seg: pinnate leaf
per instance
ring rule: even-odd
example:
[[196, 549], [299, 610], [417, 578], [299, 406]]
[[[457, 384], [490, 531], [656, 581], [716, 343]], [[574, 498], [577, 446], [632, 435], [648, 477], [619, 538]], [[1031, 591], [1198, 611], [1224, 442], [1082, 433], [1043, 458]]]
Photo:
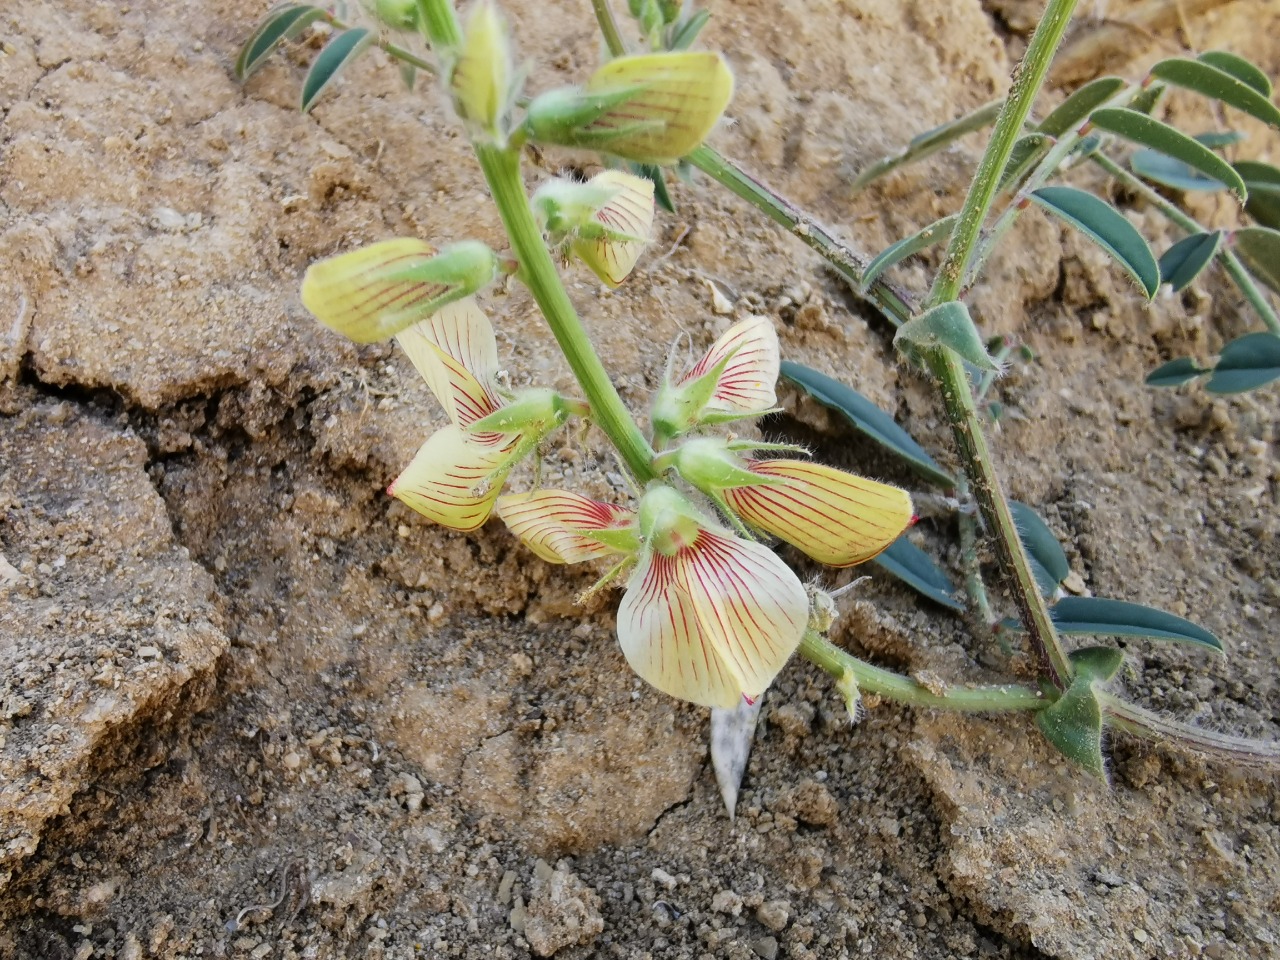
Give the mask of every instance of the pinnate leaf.
[[1217, 364], [1206, 385], [1208, 391], [1219, 394], [1239, 393], [1255, 389], [1280, 378], [1280, 337], [1268, 332], [1259, 332], [1249, 334], [1228, 343], [1222, 350]]
[[314, 61], [303, 83], [301, 102], [301, 111], [306, 112], [312, 108], [322, 92], [346, 66], [352, 62], [372, 44], [376, 38], [373, 32], [367, 28], [357, 27], [340, 33], [333, 37]]
[[1164, 82], [1188, 89], [1236, 108], [1280, 130], [1280, 112], [1269, 98], [1252, 85], [1208, 62], [1173, 57], [1152, 66], [1150, 73]]
[[1060, 186], [1041, 187], [1031, 194], [1031, 198], [1040, 205], [1083, 232], [1113, 257], [1141, 286], [1150, 300], [1158, 290], [1160, 279], [1159, 268], [1155, 257], [1147, 243], [1133, 226], [1114, 208], [1091, 194], [1072, 187]]
[[936, 485], [949, 489], [955, 487], [955, 481], [892, 417], [854, 389], [822, 373], [792, 361], [782, 361], [780, 367], [781, 376], [798, 387], [819, 403], [842, 414], [855, 429], [900, 457], [920, 475]]
[[955, 595], [956, 588], [945, 574], [925, 552], [916, 547], [905, 536], [900, 538], [878, 556], [872, 562], [922, 595], [954, 611], [961, 612], [965, 608]]
[[1193, 234], [1179, 241], [1169, 248], [1160, 259], [1159, 264], [1162, 283], [1170, 284], [1176, 292], [1185, 289], [1204, 269], [1212, 260], [1219, 249], [1223, 235], [1220, 230]]
[[864, 271], [861, 283], [861, 289], [866, 291], [884, 271], [920, 251], [949, 239], [959, 214], [953, 214], [935, 221], [913, 234], [889, 246], [879, 254], [869, 263]]
[[1221, 157], [1203, 144], [1173, 127], [1140, 112], [1123, 108], [1108, 108], [1095, 111], [1091, 117], [1093, 124], [1099, 128], [1172, 157], [1205, 175], [1225, 184], [1244, 201], [1247, 197], [1247, 189], [1239, 174]]

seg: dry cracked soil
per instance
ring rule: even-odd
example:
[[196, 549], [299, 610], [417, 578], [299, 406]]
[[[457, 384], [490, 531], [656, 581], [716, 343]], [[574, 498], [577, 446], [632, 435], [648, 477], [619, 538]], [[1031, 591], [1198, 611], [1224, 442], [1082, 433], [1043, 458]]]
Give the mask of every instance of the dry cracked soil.
[[[707, 715], [640, 685], [613, 642], [614, 593], [574, 605], [597, 572], [547, 567], [493, 524], [471, 537], [433, 528], [382, 491], [443, 416], [405, 361], [388, 348], [345, 344], [307, 318], [295, 291], [313, 260], [388, 235], [501, 242], [497, 219], [463, 140], [430, 85], [412, 94], [379, 56], [363, 58], [307, 116], [295, 109], [302, 70], [317, 45], [296, 42], [241, 88], [230, 66], [263, 5], [253, 0], [0, 0], [0, 958], [16, 958], [765, 958], [1259, 958], [1280, 956], [1280, 790], [1276, 779], [1118, 736], [1109, 743], [1110, 785], [1094, 782], [1049, 751], [1025, 717], [964, 718], [879, 704], [853, 727], [829, 681], [804, 662], [791, 663], [768, 695], [735, 819], [726, 818], [707, 760]], [[1143, 373], [1174, 354], [1208, 355], [1251, 323], [1234, 291], [1214, 277], [1147, 307], [1097, 250], [1039, 215], [1027, 215], [971, 298], [984, 324], [1035, 350], [994, 388], [1006, 411], [993, 435], [1010, 492], [1045, 516], [1087, 589], [1184, 613], [1223, 637], [1228, 655], [1129, 641], [1122, 689], [1140, 705], [1214, 730], [1280, 738], [1280, 564], [1274, 387], [1233, 399], [1145, 388]], [[733, 63], [739, 88], [715, 145], [870, 251], [956, 208], [982, 143], [972, 138], [853, 197], [850, 175], [920, 132], [1002, 94], [1040, 5], [1022, 0], [713, 0], [706, 42]], [[891, 331], [797, 243], [703, 177], [681, 185], [635, 280], [612, 294], [572, 267], [568, 287], [626, 400], [640, 409], [680, 333], [700, 348], [731, 321], [709, 291], [777, 321], [785, 356], [850, 380], [953, 466], [949, 434], [928, 385], [892, 357]], [[1230, 48], [1280, 75], [1280, 8], [1271, 0], [1084, 4], [1045, 101], [1106, 70], [1130, 74], [1186, 46]], [[1007, 658], [955, 618], [875, 571], [846, 604], [834, 638], [880, 664], [958, 682], [1026, 675], [1026, 657]], [[535, 90], [583, 78], [599, 55], [587, 2], [512, 0], [509, 9]], [[569, 376], [527, 295], [515, 286], [485, 296], [513, 382], [570, 387]], [[911, 487], [914, 479], [807, 400], [783, 390], [784, 410], [765, 429], [812, 444], [827, 459]], [[542, 478], [615, 499], [627, 488], [598, 436], [566, 436], [546, 453]], [[1175, 236], [1150, 207], [1081, 171], [1072, 181], [1107, 192], [1162, 250]], [[956, 572], [947, 523], [927, 517], [910, 535]], [[1201, 101], [1175, 96], [1167, 115], [1190, 130], [1222, 122]], [[1280, 138], [1245, 123], [1241, 155], [1280, 159]], [[1228, 200], [1192, 197], [1197, 215], [1229, 222]], [[928, 274], [914, 265], [894, 280], [919, 291]]]

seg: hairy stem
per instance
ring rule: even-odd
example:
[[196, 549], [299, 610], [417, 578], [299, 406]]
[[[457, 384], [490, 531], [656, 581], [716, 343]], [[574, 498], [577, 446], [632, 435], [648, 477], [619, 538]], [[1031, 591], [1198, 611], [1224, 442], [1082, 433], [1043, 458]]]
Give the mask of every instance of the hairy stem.
[[1226, 760], [1236, 765], [1272, 769], [1280, 768], [1280, 744], [1274, 741], [1254, 740], [1210, 731], [1166, 719], [1104, 691], [1095, 692], [1110, 725], [1142, 739], [1159, 742], [1167, 742], [1210, 759]]
[[[1183, 211], [1160, 195], [1157, 191], [1109, 158], [1099, 153], [1092, 158], [1094, 162], [1116, 180], [1137, 193], [1154, 206], [1168, 219], [1189, 234], [1205, 232], [1205, 228]], [[1216, 258], [1261, 318], [1271, 333], [1280, 335], [1280, 318], [1250, 274], [1230, 247], [1224, 244], [1218, 252]]]
[[800, 647], [800, 653], [838, 681], [852, 676], [861, 691], [913, 706], [968, 712], [1003, 712], [1040, 710], [1051, 703], [1037, 690], [1020, 685], [966, 686], [930, 688], [909, 677], [875, 666], [851, 655], [812, 630], [807, 630]]
[[642, 485], [655, 477], [652, 465], [654, 453], [618, 394], [588, 336], [564, 288], [535, 219], [521, 177], [518, 151], [477, 143], [475, 150], [520, 267], [517, 275], [530, 290], [586, 396], [596, 422], [606, 434], [637, 481]]
[[612, 56], [617, 57], [625, 54], [626, 48], [611, 9], [607, 0], [592, 0], [593, 9], [606, 46]]

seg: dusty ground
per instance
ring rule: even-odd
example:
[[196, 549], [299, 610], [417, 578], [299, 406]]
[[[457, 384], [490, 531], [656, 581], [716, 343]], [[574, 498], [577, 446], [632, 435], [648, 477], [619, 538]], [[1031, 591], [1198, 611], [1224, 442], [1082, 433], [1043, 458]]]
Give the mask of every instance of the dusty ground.
[[[960, 719], [882, 706], [852, 729], [828, 682], [802, 661], [789, 666], [769, 696], [735, 823], [726, 820], [705, 758], [706, 716], [640, 686], [613, 643], [610, 598], [583, 612], [571, 603], [592, 573], [546, 568], [494, 527], [467, 538], [433, 529], [380, 492], [441, 416], [406, 364], [386, 348], [353, 349], [310, 322], [295, 297], [299, 274], [314, 258], [393, 234], [500, 241], [479, 177], [435, 97], [406, 94], [394, 70], [370, 56], [307, 118], [293, 110], [306, 48], [295, 49], [240, 90], [228, 68], [262, 5], [251, 0], [11, 3], [0, 10], [0, 958], [556, 956], [567, 957], [1267, 957], [1280, 955], [1280, 793], [1277, 782], [1116, 739], [1111, 788], [1095, 784], [1048, 752], [1025, 719]], [[1247, 324], [1234, 295], [1215, 281], [1146, 310], [1096, 251], [1031, 216], [974, 298], [988, 326], [1022, 336], [1040, 356], [1000, 384], [1008, 414], [996, 437], [1013, 494], [1041, 508], [1093, 591], [1184, 611], [1226, 639], [1228, 658], [1132, 643], [1126, 687], [1139, 702], [1213, 728], [1280, 738], [1280, 581], [1274, 388], [1233, 401], [1144, 389], [1141, 374], [1172, 353], [1207, 353]], [[970, 142], [853, 200], [842, 185], [848, 174], [917, 133], [999, 94], [1039, 4], [943, 0], [720, 3], [706, 38], [734, 63], [740, 87], [718, 145], [872, 250], [955, 206], [977, 146]], [[575, 271], [570, 288], [628, 399], [641, 404], [679, 330], [704, 344], [728, 319], [712, 315], [705, 278], [778, 321], [787, 356], [851, 378], [945, 460], [950, 445], [927, 387], [892, 362], [886, 330], [822, 272], [816, 259], [707, 182], [684, 186], [639, 279], [612, 296]], [[1134, 5], [1145, 26], [1124, 25], [1125, 4], [1094, 5], [1076, 36], [1064, 80], [1106, 66], [1131, 72], [1186, 43], [1234, 48], [1280, 75], [1280, 11], [1266, 0]], [[966, 680], [1009, 675], [1010, 665], [948, 617], [877, 574], [851, 607], [838, 638], [887, 664]], [[585, 2], [510, 5], [536, 87], [583, 77], [598, 49]], [[523, 293], [486, 299], [515, 379], [567, 385], [567, 376]], [[827, 457], [909, 485], [912, 480], [794, 397], [774, 428], [816, 442]], [[621, 480], [597, 440], [566, 439], [543, 474], [604, 495]], [[1245, 153], [1276, 159], [1280, 144], [1254, 128]], [[939, 552], [950, 536], [926, 522], [912, 535]], [[1188, 99], [1171, 107], [1189, 125], [1213, 121]], [[1170, 236], [1140, 205], [1129, 212], [1154, 237]]]

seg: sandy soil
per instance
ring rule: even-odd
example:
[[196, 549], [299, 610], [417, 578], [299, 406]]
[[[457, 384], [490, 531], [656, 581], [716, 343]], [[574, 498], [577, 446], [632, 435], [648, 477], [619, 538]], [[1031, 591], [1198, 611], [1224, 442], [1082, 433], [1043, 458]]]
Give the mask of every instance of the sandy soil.
[[[381, 491], [442, 416], [405, 362], [386, 347], [356, 348], [319, 329], [297, 302], [297, 278], [312, 259], [389, 235], [501, 240], [478, 174], [436, 96], [405, 93], [393, 68], [369, 56], [307, 117], [293, 109], [309, 46], [294, 47], [241, 90], [229, 68], [262, 3], [36, 2], [0, 4], [0, 733], [0, 958], [374, 957], [1213, 957], [1280, 957], [1280, 792], [1275, 779], [1209, 765], [1122, 738], [1112, 743], [1112, 786], [1094, 783], [1049, 752], [1026, 719], [966, 719], [882, 706], [853, 728], [827, 680], [802, 661], [788, 667], [769, 696], [734, 823], [725, 818], [706, 757], [706, 715], [647, 689], [628, 671], [612, 637], [612, 597], [573, 606], [592, 571], [549, 569], [494, 526], [467, 537], [432, 528]], [[1228, 657], [1129, 643], [1125, 688], [1141, 704], [1221, 730], [1280, 738], [1280, 576], [1274, 388], [1233, 400], [1144, 389], [1141, 374], [1173, 353], [1207, 353], [1250, 323], [1233, 293], [1214, 279], [1147, 309], [1099, 253], [1043, 219], [1029, 215], [973, 299], [986, 327], [1022, 337], [1039, 355], [998, 385], [1008, 412], [995, 436], [1012, 493], [1042, 510], [1091, 590], [1185, 612], [1226, 639]], [[979, 145], [970, 141], [853, 199], [848, 175], [920, 131], [1000, 94], [1039, 5], [1015, 0], [818, 0], [802, 4], [715, 0], [707, 42], [732, 60], [740, 88], [716, 144], [871, 251], [955, 207]], [[785, 355], [856, 382], [945, 461], [950, 442], [928, 387], [892, 360], [887, 329], [823, 271], [818, 260], [712, 184], [683, 185], [637, 280], [611, 295], [574, 269], [569, 287], [627, 400], [643, 404], [679, 331], [703, 345], [732, 319], [712, 313], [707, 280], [778, 321]], [[1231, 47], [1280, 76], [1280, 10], [1266, 0], [1198, 3], [1125, 27], [1123, 4], [1094, 5], [1073, 37], [1063, 81], [1105, 68], [1132, 72], [1185, 44]], [[963, 624], [877, 573], [850, 604], [836, 638], [884, 664], [962, 680], [995, 679], [1021, 669], [970, 637]], [[583, 77], [598, 55], [587, 3], [509, 3], [536, 89]], [[485, 298], [515, 382], [570, 383], [527, 296], [515, 288]], [[790, 395], [770, 431], [815, 443], [825, 458], [910, 486], [912, 478]], [[623, 485], [599, 438], [564, 437], [543, 475], [603, 496]], [[1119, 195], [1132, 219], [1163, 244], [1173, 236], [1151, 211]], [[1193, 130], [1215, 119], [1191, 98], [1172, 101], [1172, 116]], [[1277, 159], [1277, 139], [1249, 125], [1245, 153]], [[952, 536], [928, 520], [911, 535], [942, 556]], [[1230, 217], [1222, 201], [1196, 200], [1204, 217]]]

